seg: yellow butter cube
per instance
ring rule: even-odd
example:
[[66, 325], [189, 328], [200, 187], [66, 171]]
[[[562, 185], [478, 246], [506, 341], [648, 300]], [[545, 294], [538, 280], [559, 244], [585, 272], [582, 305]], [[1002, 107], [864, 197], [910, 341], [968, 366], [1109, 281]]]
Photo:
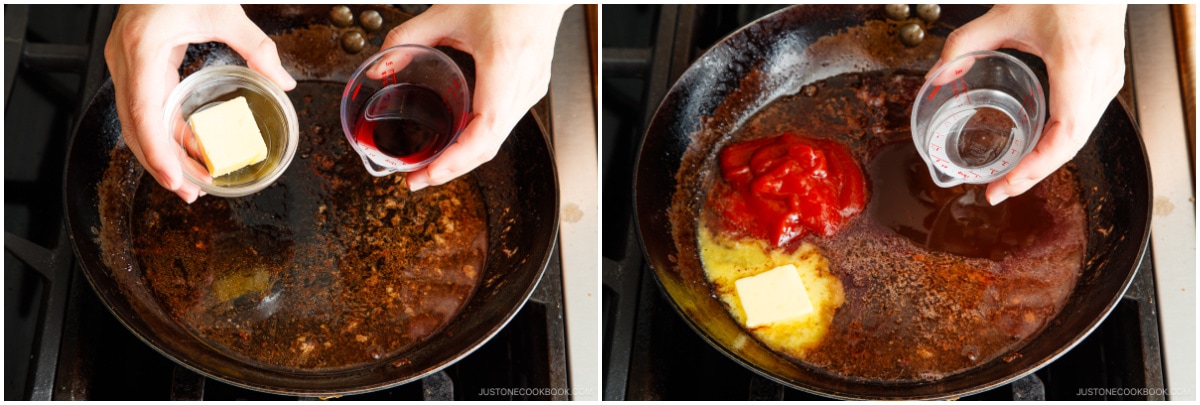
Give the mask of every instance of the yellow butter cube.
[[265, 160], [267, 153], [267, 148], [253, 115], [244, 97], [238, 97], [192, 114], [188, 120], [197, 141], [206, 166], [212, 177], [219, 177]]
[[757, 275], [739, 279], [734, 283], [746, 317], [746, 327], [753, 328], [778, 322], [795, 319], [812, 312], [814, 309], [804, 285], [795, 266], [790, 263]]

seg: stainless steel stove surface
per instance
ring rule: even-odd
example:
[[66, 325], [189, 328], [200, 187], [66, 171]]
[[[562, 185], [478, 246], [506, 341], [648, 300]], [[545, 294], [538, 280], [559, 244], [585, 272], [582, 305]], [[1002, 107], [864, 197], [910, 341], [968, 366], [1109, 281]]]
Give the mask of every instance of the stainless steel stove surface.
[[[104, 307], [74, 262], [74, 256], [63, 225], [62, 177], [68, 139], [85, 103], [108, 76], [101, 53], [117, 6], [5, 5], [5, 187], [7, 194], [5, 201], [5, 400], [56, 400], [71, 399], [130, 400], [202, 399], [207, 400], [271, 399], [304, 399], [255, 392], [201, 376], [161, 355], [132, 334]], [[569, 379], [563, 305], [562, 262], [556, 250], [536, 291], [515, 318], [486, 344], [454, 365], [414, 383], [340, 399], [454, 400], [487, 399], [570, 399], [565, 390], [543, 390], [568, 387]], [[542, 105], [543, 114], [553, 108]]]
[[[644, 259], [633, 222], [632, 169], [637, 149], [649, 121], [668, 88], [703, 51], [730, 32], [781, 7], [775, 6], [613, 5], [604, 7], [603, 67], [603, 192], [605, 217], [603, 237], [604, 400], [674, 400], [678, 399], [737, 400], [758, 399], [791, 400], [818, 399], [815, 395], [784, 386], [755, 373], [726, 357], [691, 330], [663, 295]], [[1013, 383], [961, 399], [976, 400], [1165, 399], [1163, 345], [1160, 338], [1159, 291], [1155, 275], [1166, 272], [1155, 267], [1158, 258], [1146, 254], [1134, 282], [1112, 314], [1087, 339], [1050, 365]], [[1185, 379], [1180, 381], [1174, 398], [1194, 398], [1194, 387]], [[1191, 302], [1191, 324], [1194, 328], [1194, 298]], [[1184, 357], [1180, 363], [1184, 369], [1189, 364]], [[1187, 316], [1188, 308], [1181, 308], [1182, 316]]]

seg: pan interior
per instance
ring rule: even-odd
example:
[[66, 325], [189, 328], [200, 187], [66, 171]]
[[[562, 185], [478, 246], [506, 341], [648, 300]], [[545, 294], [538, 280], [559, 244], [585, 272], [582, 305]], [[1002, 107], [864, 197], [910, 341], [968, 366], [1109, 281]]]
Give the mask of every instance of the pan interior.
[[[986, 185], [962, 185], [943, 189], [932, 182], [910, 139], [906, 114], [923, 79], [918, 71], [884, 71], [844, 74], [810, 84], [814, 89], [776, 100], [760, 110], [731, 138], [737, 142], [767, 139], [785, 133], [805, 139], [830, 140], [846, 147], [867, 178], [863, 184], [850, 184], [870, 191], [866, 209], [842, 226], [835, 235], [806, 237], [784, 246], [768, 246], [741, 233], [741, 228], [727, 221], [724, 213], [734, 188], [717, 173], [700, 186], [708, 191], [704, 208], [698, 213], [698, 249], [708, 281], [733, 317], [743, 319], [734, 280], [791, 262], [817, 282], [825, 272], [841, 280], [834, 293], [818, 294], [834, 314], [813, 317], [822, 321], [797, 321], [747, 329], [750, 334], [777, 353], [841, 378], [892, 384], [936, 381], [965, 371], [1013, 351], [1032, 339], [1061, 308], [1074, 286], [1083, 262], [1086, 221], [1073, 168], [1064, 168], [1028, 192], [994, 207], [981, 200]], [[826, 329], [823, 339], [814, 344], [797, 338]], [[798, 247], [814, 246], [817, 250], [797, 257], [788, 253]], [[827, 260], [828, 266], [812, 265], [809, 256]], [[830, 176], [838, 175], [843, 168], [830, 164]], [[810, 292], [824, 285], [804, 283]], [[825, 148], [824, 159], [832, 159]]]
[[287, 372], [318, 373], [363, 366], [398, 354], [437, 333], [458, 314], [476, 288], [483, 270], [487, 244], [487, 214], [482, 196], [471, 175], [416, 194], [408, 191], [402, 174], [374, 178], [361, 168], [338, 130], [339, 82], [303, 82], [293, 91], [304, 126], [295, 167], [264, 191], [240, 198], [202, 198], [189, 206], [151, 180], [140, 182], [130, 219], [133, 253], [160, 305], [199, 338], [246, 362]]

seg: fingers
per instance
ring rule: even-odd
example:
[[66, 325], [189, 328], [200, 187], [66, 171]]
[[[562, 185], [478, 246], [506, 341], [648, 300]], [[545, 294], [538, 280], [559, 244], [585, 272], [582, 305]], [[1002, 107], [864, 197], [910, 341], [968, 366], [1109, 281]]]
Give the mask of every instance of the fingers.
[[424, 169], [408, 174], [407, 181], [411, 191], [416, 191], [431, 185], [441, 185], [469, 172], [494, 157], [515, 124], [500, 124], [495, 116], [488, 114], [477, 114], [463, 131], [455, 143], [447, 148], [437, 159]]
[[448, 11], [445, 7], [435, 5], [428, 10], [392, 29], [386, 36], [381, 48], [384, 49], [399, 45], [411, 44], [432, 47], [440, 45], [457, 45], [455, 44], [442, 44], [443, 40], [454, 35], [454, 25], [448, 22], [443, 14]]
[[436, 6], [393, 30], [384, 41], [384, 47], [406, 44], [417, 44], [429, 46], [450, 46], [472, 54], [476, 64], [477, 79], [472, 102], [474, 116], [455, 143], [425, 169], [408, 174], [409, 188], [415, 191], [427, 186], [443, 184], [493, 158], [514, 126], [532, 105], [545, 95], [548, 87], [555, 35], [563, 12], [568, 6], [529, 6], [485, 5], [471, 6], [455, 5], [451, 6]]
[[1082, 136], [1078, 135], [1078, 126], [1066, 121], [1056, 120], [1048, 126], [1042, 138], [1033, 151], [1019, 162], [1016, 167], [1002, 178], [989, 184], [986, 193], [989, 203], [996, 205], [1010, 197], [1022, 194], [1044, 179], [1072, 159], [1087, 140], [1086, 133]]
[[414, 56], [411, 52], [389, 52], [382, 57], [368, 68], [364, 73], [369, 78], [373, 80], [380, 80], [387, 76], [392, 76], [391, 80], [392, 84], [397, 82], [395, 75], [409, 65]]
[[297, 82], [282, 66], [276, 44], [252, 21], [242, 12], [240, 8], [236, 8], [227, 15], [219, 15], [214, 18], [228, 20], [212, 22], [216, 25], [212, 30], [213, 39], [225, 43], [245, 59], [250, 68], [261, 73], [286, 91], [295, 88]]
[[295, 88], [295, 80], [282, 68], [274, 43], [244, 15], [240, 7], [228, 5], [182, 6], [131, 5], [120, 8], [105, 48], [105, 58], [113, 79], [118, 115], [122, 124], [122, 135], [128, 146], [148, 173], [160, 184], [190, 203], [203, 194], [197, 185], [184, 180], [182, 171], [184, 162], [190, 162], [185, 151], [169, 136], [164, 124], [163, 105], [169, 93], [180, 82], [177, 71], [189, 43], [219, 41], [227, 43], [247, 60], [249, 65], [285, 89]]
[[[142, 165], [164, 188], [179, 193], [186, 183], [183, 179], [176, 149], [178, 149], [164, 132], [162, 103], [166, 98], [169, 89], [178, 83], [178, 78], [174, 71], [156, 71], [155, 67], [160, 66], [155, 57], [144, 57], [127, 64], [120, 74], [114, 75], [114, 87], [118, 88], [117, 97], [118, 114], [122, 123], [122, 135], [128, 146]], [[195, 193], [185, 193], [180, 196], [188, 200], [184, 194], [191, 195]], [[158, 55], [170, 53], [164, 51]], [[160, 63], [165, 66], [167, 60]]]
[[[420, 45], [430, 47], [442, 45], [447, 42], [461, 48], [461, 42], [449, 38], [453, 33], [452, 24], [447, 24], [444, 19], [444, 9], [439, 6], [434, 6], [425, 12], [401, 24], [390, 31], [386, 36], [380, 49], [385, 49], [401, 45]], [[386, 55], [364, 73], [371, 79], [378, 80], [385, 76], [392, 75], [408, 66], [412, 59], [412, 55], [404, 52], [394, 52]]]
[[[939, 59], [930, 69], [926, 75], [926, 79], [944, 65], [955, 58], [965, 54], [978, 51], [993, 50], [1004, 48], [1013, 48], [1026, 52], [1032, 52], [1032, 47], [1026, 44], [1020, 39], [1021, 29], [1018, 25], [1021, 21], [1015, 21], [1012, 11], [1006, 6], [995, 6], [990, 12], [962, 26], [951, 33], [946, 40]], [[963, 65], [947, 71], [946, 75], [936, 78], [934, 85], [940, 85], [952, 81], [958, 77], [954, 72], [960, 70], [964, 72], [969, 69], [973, 61], [965, 61]]]
[[1095, 111], [1093, 96], [1098, 96], [1087, 72], [1075, 66], [1060, 66], [1053, 57], [1048, 67], [1051, 82], [1048, 111], [1050, 119], [1033, 151], [1022, 159], [1013, 170], [1000, 179], [990, 184], [986, 193], [989, 202], [995, 205], [1010, 197], [1024, 193], [1073, 158], [1086, 142], [1101, 112], [1112, 95], [1102, 99], [1099, 106], [1099, 113]]
[[[989, 202], [997, 204], [1009, 197], [1020, 195], [1072, 159], [1085, 144], [1110, 102], [1122, 86], [1124, 77], [1123, 51], [1124, 43], [1121, 33], [1095, 32], [1075, 26], [1070, 28], [1080, 31], [1074, 36], [1068, 36], [1054, 45], [1047, 46], [1042, 58], [1046, 61], [1049, 83], [1048, 123], [1034, 150], [1002, 179], [989, 185], [987, 195]], [[1123, 9], [1098, 10], [1098, 12], [1112, 14], [1114, 19], [1123, 19]], [[1089, 19], [1089, 24], [1097, 19]]]

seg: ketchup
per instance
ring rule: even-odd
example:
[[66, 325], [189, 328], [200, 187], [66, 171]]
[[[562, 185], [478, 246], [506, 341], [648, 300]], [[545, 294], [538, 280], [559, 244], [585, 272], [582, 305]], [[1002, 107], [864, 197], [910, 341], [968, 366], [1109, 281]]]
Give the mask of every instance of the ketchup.
[[724, 219], [727, 227], [768, 241], [778, 247], [811, 233], [826, 237], [832, 236], [851, 218], [863, 210], [866, 198], [865, 182], [861, 170], [846, 147], [834, 141], [805, 138], [786, 132], [779, 136], [750, 140], [731, 144], [721, 151], [719, 158], [723, 177], [729, 186], [718, 190], [718, 210]]

